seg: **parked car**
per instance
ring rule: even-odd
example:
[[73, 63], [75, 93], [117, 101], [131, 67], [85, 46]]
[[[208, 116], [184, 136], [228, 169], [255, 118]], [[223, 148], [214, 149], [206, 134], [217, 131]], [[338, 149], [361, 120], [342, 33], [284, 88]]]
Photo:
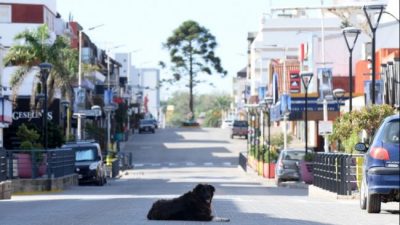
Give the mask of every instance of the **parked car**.
[[155, 129], [154, 120], [152, 119], [142, 119], [141, 121], [140, 119], [139, 128], [139, 133], [146, 132], [148, 132], [155, 133]]
[[157, 128], [158, 130], [158, 121], [156, 119], [152, 119], [156, 130]]
[[358, 143], [355, 147], [356, 151], [365, 152], [363, 166], [363, 178], [361, 183], [360, 198], [360, 206], [362, 210], [367, 209], [367, 213], [379, 213], [381, 210], [381, 202], [400, 202], [400, 160], [399, 156], [400, 148], [400, 116], [397, 114], [386, 118], [378, 129], [369, 147], [364, 143]]
[[233, 123], [231, 130], [231, 136], [232, 140], [235, 136], [240, 136], [245, 138], [246, 140], [248, 136], [248, 122], [244, 120], [234, 120]]
[[[301, 160], [304, 160], [305, 154], [305, 150], [303, 149], [285, 149], [281, 150], [276, 163], [275, 170], [275, 182], [278, 186], [281, 182], [288, 181], [298, 181], [301, 179], [299, 165]], [[310, 150], [311, 154], [312, 150]]]
[[75, 152], [75, 171], [78, 175], [78, 179], [79, 183], [93, 182], [100, 186], [104, 185], [107, 181], [106, 176], [106, 170], [101, 149], [99, 143], [89, 140], [81, 140], [83, 141], [69, 142], [61, 147], [70, 148]]

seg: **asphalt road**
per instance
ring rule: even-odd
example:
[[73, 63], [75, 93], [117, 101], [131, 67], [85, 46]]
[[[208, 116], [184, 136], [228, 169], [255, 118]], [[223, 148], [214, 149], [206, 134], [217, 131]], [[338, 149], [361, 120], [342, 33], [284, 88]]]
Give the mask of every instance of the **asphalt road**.
[[150, 224], [222, 224], [219, 222], [147, 221], [146, 216], [148, 211], [155, 199], [176, 197], [192, 189], [197, 183], [204, 182], [210, 183], [216, 187], [216, 191], [213, 202], [213, 212], [215, 216], [231, 218], [227, 224], [248, 225], [275, 225], [308, 224], [312, 225], [329, 224], [370, 225], [375, 224], [395, 225], [399, 224], [399, 204], [383, 204], [383, 211], [379, 214], [369, 214], [359, 209], [358, 200], [331, 200], [308, 197], [307, 189], [299, 188], [277, 187], [252, 173], [245, 173], [238, 166], [238, 153], [246, 149], [246, 141], [242, 139], [229, 139], [229, 130], [219, 129], [158, 129], [155, 134], [134, 134], [127, 143], [122, 144], [123, 151], [132, 151], [134, 160], [134, 169], [125, 171], [119, 179], [110, 179], [107, 185], [100, 187], [93, 185], [77, 186], [58, 193], [50, 193], [31, 195], [14, 195], [11, 200], [0, 200], [0, 225], [64, 225], [87, 224], [99, 225]]

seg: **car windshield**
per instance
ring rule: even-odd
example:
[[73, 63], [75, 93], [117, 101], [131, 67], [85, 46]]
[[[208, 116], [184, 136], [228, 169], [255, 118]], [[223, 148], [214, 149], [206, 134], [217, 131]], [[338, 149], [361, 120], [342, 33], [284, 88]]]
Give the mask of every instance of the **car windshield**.
[[81, 148], [75, 149], [75, 160], [78, 161], [92, 161], [96, 159], [96, 149], [88, 147], [86, 148]]
[[283, 159], [286, 160], [303, 160], [305, 155], [305, 152], [303, 151], [287, 151], [284, 156]]
[[141, 120], [140, 123], [143, 124], [154, 124], [154, 121], [152, 120]]
[[383, 142], [387, 143], [398, 144], [400, 143], [400, 120], [396, 120], [388, 123], [387, 124], [383, 132]]
[[235, 121], [233, 125], [237, 127], [247, 127], [248, 126], [247, 121]]

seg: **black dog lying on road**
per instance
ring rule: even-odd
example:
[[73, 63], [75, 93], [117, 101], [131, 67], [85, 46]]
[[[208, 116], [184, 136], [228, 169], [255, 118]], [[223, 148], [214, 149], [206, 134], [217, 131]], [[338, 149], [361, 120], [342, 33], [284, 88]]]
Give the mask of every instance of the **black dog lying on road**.
[[[162, 199], [155, 202], [148, 213], [147, 218], [150, 220], [178, 220], [201, 221], [208, 221], [215, 220], [212, 215], [211, 204], [215, 189], [212, 185], [206, 184], [198, 184], [194, 189], [177, 198], [171, 199]], [[229, 221], [229, 219], [223, 219], [218, 221]]]

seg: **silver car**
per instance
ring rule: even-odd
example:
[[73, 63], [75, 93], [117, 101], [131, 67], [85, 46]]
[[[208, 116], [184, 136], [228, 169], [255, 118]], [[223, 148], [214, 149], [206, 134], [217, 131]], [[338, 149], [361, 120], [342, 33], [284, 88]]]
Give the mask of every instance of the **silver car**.
[[288, 181], [298, 181], [301, 179], [299, 165], [301, 160], [304, 160], [305, 153], [305, 149], [285, 149], [281, 151], [277, 161], [275, 169], [275, 182], [278, 186], [281, 182]]

